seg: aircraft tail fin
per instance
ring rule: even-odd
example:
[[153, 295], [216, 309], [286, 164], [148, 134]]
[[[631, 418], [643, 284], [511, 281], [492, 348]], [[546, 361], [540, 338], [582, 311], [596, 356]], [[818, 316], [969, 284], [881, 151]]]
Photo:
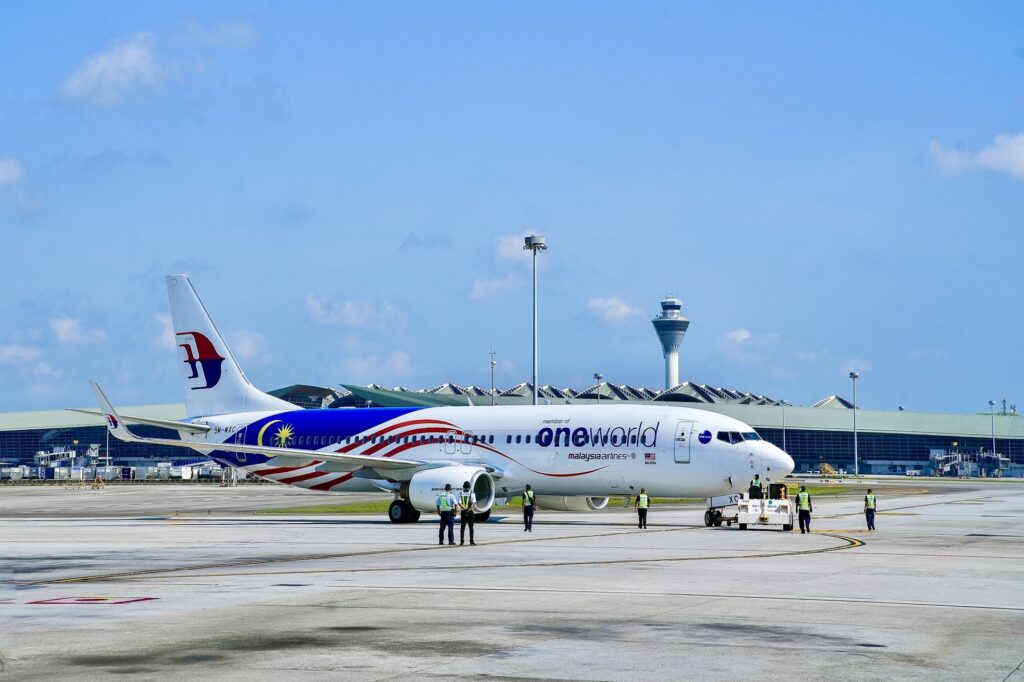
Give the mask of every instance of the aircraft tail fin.
[[280, 411], [300, 409], [296, 406], [259, 390], [248, 381], [204, 306], [187, 275], [179, 274], [166, 277], [176, 344], [184, 379], [186, 412], [188, 417], [209, 416], [241, 412], [264, 411]]

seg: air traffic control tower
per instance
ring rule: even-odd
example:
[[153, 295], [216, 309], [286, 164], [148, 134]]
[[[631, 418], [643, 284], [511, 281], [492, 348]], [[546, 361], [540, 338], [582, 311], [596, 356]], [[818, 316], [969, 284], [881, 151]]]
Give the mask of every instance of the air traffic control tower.
[[682, 304], [681, 300], [669, 294], [661, 303], [662, 312], [651, 321], [654, 326], [662, 346], [665, 360], [665, 390], [671, 389], [679, 384], [679, 348], [684, 335], [688, 328], [690, 321], [681, 312]]

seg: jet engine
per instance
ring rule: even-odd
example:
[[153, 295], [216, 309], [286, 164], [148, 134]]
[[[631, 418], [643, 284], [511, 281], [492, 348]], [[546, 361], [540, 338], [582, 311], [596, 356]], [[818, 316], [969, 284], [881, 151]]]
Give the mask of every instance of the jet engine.
[[540, 508], [549, 510], [581, 512], [594, 511], [603, 509], [608, 505], [609, 497], [558, 496], [536, 496], [536, 503]]
[[475, 510], [479, 513], [484, 513], [490, 510], [495, 498], [495, 486], [493, 478], [486, 470], [480, 467], [461, 465], [454, 465], [426, 470], [416, 473], [409, 482], [409, 501], [415, 509], [424, 512], [435, 512], [436, 501], [439, 495], [444, 492], [445, 484], [451, 484], [453, 493], [457, 495], [465, 481], [469, 481], [477, 499]]

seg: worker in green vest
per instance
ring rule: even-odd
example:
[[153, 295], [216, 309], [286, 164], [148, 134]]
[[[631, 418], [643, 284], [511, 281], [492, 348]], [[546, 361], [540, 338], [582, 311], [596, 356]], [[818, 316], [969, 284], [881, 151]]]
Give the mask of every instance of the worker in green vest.
[[871, 489], [868, 489], [864, 501], [864, 510], [866, 518], [868, 531], [875, 531], [875, 517], [877, 506], [876, 496], [873, 494]]
[[524, 518], [524, 532], [532, 532], [532, 525], [535, 508], [535, 495], [530, 484], [527, 484], [522, 495], [522, 503]]
[[450, 483], [445, 485], [444, 491], [438, 497], [436, 501], [436, 508], [440, 517], [439, 540], [439, 545], [443, 545], [445, 529], [447, 528], [449, 545], [454, 545], [454, 514], [458, 503], [456, 498], [452, 491], [452, 487]]
[[753, 479], [750, 484], [748, 492], [750, 500], [759, 499], [763, 499], [763, 494], [762, 483], [758, 474], [755, 474]]
[[800, 529], [801, 534], [810, 533], [811, 514], [813, 510], [810, 494], [806, 492], [806, 486], [801, 486], [800, 491], [797, 496], [797, 503]]
[[636, 499], [635, 505], [638, 515], [639, 524], [638, 527], [642, 529], [647, 529], [647, 516], [650, 503], [650, 499], [646, 492], [646, 488], [642, 488]]
[[465, 545], [465, 534], [468, 525], [470, 537], [470, 545], [475, 545], [474, 534], [475, 514], [474, 507], [478, 501], [475, 494], [471, 489], [470, 484], [467, 480], [463, 485], [462, 490], [459, 495], [459, 504], [461, 511], [460, 545]]

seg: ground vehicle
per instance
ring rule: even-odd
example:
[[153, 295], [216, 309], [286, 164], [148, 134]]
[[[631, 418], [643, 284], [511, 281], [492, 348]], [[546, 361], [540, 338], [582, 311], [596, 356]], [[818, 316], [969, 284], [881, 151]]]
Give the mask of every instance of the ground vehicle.
[[784, 483], [773, 483], [768, 486], [768, 496], [764, 499], [749, 499], [748, 494], [737, 494], [707, 498], [708, 508], [704, 516], [705, 525], [719, 527], [724, 523], [729, 526], [736, 522], [743, 531], [749, 526], [781, 525], [783, 531], [790, 531], [794, 528], [795, 502], [786, 495], [787, 488]]

